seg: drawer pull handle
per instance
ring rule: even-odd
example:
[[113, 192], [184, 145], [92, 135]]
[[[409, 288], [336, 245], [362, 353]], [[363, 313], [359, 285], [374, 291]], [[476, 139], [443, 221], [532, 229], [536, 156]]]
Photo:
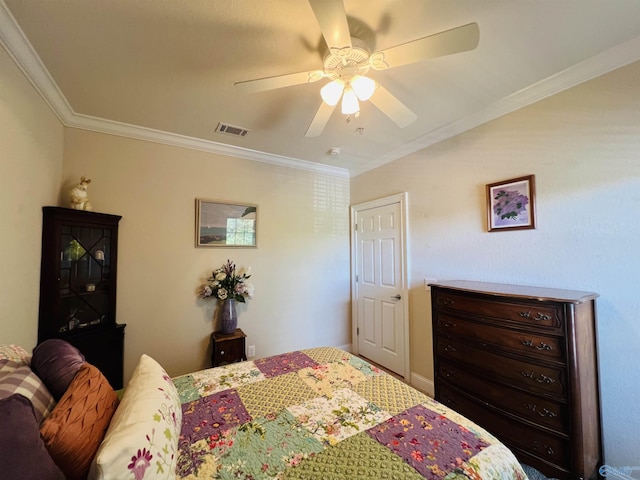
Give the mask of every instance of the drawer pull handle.
[[553, 418], [557, 417], [557, 414], [545, 408], [543, 408], [541, 412], [538, 412], [539, 415], [543, 417]]
[[530, 379], [534, 379], [539, 383], [549, 383], [547, 384], [555, 383], [555, 380], [545, 375], [541, 374], [536, 378], [536, 375], [534, 371], [527, 372], [525, 371], [521, 371], [521, 374], [525, 377]]
[[456, 303], [452, 300], [448, 298], [442, 298], [440, 301], [441, 304], [446, 306], [450, 305], [454, 305], [452, 304]]
[[455, 376], [451, 371], [443, 369], [443, 376], [447, 378], [453, 378]]
[[534, 320], [541, 321], [547, 321], [551, 320], [551, 316], [543, 313], [539, 312], [533, 317], [531, 317], [531, 311], [520, 311], [518, 316], [525, 318], [533, 318]]
[[221, 356], [224, 356], [225, 353], [223, 349], [220, 353]]
[[449, 352], [455, 352], [457, 351], [456, 348], [448, 344], [444, 347], [444, 351]]
[[522, 340], [521, 342], [524, 346], [534, 348], [540, 351], [544, 350], [546, 351], [550, 351], [554, 349], [553, 347], [541, 341], [540, 344], [534, 347], [533, 340]]
[[530, 411], [538, 413], [539, 416], [544, 417], [554, 418], [557, 417], [557, 414], [543, 407], [541, 411], [537, 411], [537, 405], [535, 404], [531, 404], [525, 403], [524, 406]]
[[[555, 453], [553, 449], [549, 446], [547, 445], [543, 445], [542, 448], [548, 455], [552, 455]], [[532, 444], [532, 448], [534, 451], [538, 451], [540, 449], [540, 445], [538, 441], [534, 441]]]
[[447, 328], [456, 327], [456, 324], [453, 322], [448, 321], [444, 321], [443, 324], [443, 326]]
[[549, 377], [542, 374], [535, 380], [539, 383], [546, 383], [551, 384], [555, 382], [555, 380]]

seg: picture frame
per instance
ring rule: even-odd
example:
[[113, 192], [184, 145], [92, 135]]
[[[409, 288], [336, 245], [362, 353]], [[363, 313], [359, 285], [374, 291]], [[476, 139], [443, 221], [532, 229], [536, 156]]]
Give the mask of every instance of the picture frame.
[[536, 224], [535, 205], [535, 175], [528, 175], [497, 182], [486, 185], [487, 219], [489, 232], [530, 229], [535, 229]]
[[218, 247], [253, 248], [257, 247], [256, 235], [257, 231], [257, 216], [258, 210], [257, 205], [232, 203], [214, 200], [196, 199], [195, 242], [195, 247]]

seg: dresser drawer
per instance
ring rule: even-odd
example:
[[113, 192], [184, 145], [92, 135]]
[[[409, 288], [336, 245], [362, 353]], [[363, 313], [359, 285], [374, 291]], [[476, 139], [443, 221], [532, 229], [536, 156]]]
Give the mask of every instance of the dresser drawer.
[[437, 291], [435, 295], [435, 305], [447, 309], [477, 316], [492, 318], [499, 321], [501, 320], [535, 328], [560, 329], [562, 325], [560, 320], [563, 316], [562, 306], [548, 303], [540, 304], [533, 302], [499, 302], [494, 300], [470, 297]]
[[500, 440], [509, 446], [514, 446], [525, 450], [531, 454], [555, 465], [566, 465], [570, 460], [570, 447], [568, 439], [563, 436], [557, 436], [537, 429], [508, 418], [502, 414], [484, 406], [471, 399], [455, 389], [443, 384], [437, 400], [465, 416], [486, 429]]
[[533, 392], [548, 393], [559, 395], [563, 395], [567, 393], [564, 369], [560, 367], [533, 364], [527, 361], [500, 355], [479, 348], [475, 348], [440, 336], [435, 342], [435, 352], [443, 358], [449, 358], [469, 365], [472, 369], [479, 370], [500, 378], [506, 382], [529, 390]]
[[456, 337], [463, 336], [483, 344], [509, 349], [516, 353], [526, 355], [533, 358], [543, 358], [563, 362], [565, 358], [564, 349], [564, 341], [562, 337], [553, 337], [534, 333], [505, 329], [504, 327], [481, 324], [464, 318], [442, 313], [438, 313], [435, 320], [435, 326], [437, 331], [443, 334]]
[[436, 373], [439, 381], [447, 382], [469, 393], [480, 400], [518, 416], [524, 420], [553, 429], [560, 433], [565, 433], [569, 431], [569, 410], [566, 404], [547, 399], [502, 385], [477, 375], [472, 374], [445, 361], [440, 361]]
[[212, 366], [215, 367], [235, 362], [246, 361], [247, 359], [245, 352], [245, 338], [246, 336], [242, 330], [238, 328], [235, 333], [226, 335], [219, 332], [215, 332], [211, 335], [212, 343], [212, 357], [211, 355]]

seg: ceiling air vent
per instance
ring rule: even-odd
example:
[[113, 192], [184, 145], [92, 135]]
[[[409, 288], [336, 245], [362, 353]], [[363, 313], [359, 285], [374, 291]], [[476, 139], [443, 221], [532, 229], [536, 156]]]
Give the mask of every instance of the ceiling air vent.
[[219, 123], [216, 128], [216, 132], [235, 136], [239, 137], [243, 137], [247, 135], [250, 131], [250, 130], [240, 127], [232, 125], [227, 124]]

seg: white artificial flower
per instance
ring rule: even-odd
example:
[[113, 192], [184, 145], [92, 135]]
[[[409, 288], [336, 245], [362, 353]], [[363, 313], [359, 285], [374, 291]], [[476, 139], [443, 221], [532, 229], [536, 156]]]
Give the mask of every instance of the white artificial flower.
[[228, 294], [227, 290], [224, 288], [219, 288], [217, 292], [217, 295], [219, 299], [224, 300], [227, 298]]
[[225, 280], [226, 278], [226, 274], [223, 272], [218, 272], [220, 273], [216, 273], [215, 278], [216, 280], [221, 281]]

